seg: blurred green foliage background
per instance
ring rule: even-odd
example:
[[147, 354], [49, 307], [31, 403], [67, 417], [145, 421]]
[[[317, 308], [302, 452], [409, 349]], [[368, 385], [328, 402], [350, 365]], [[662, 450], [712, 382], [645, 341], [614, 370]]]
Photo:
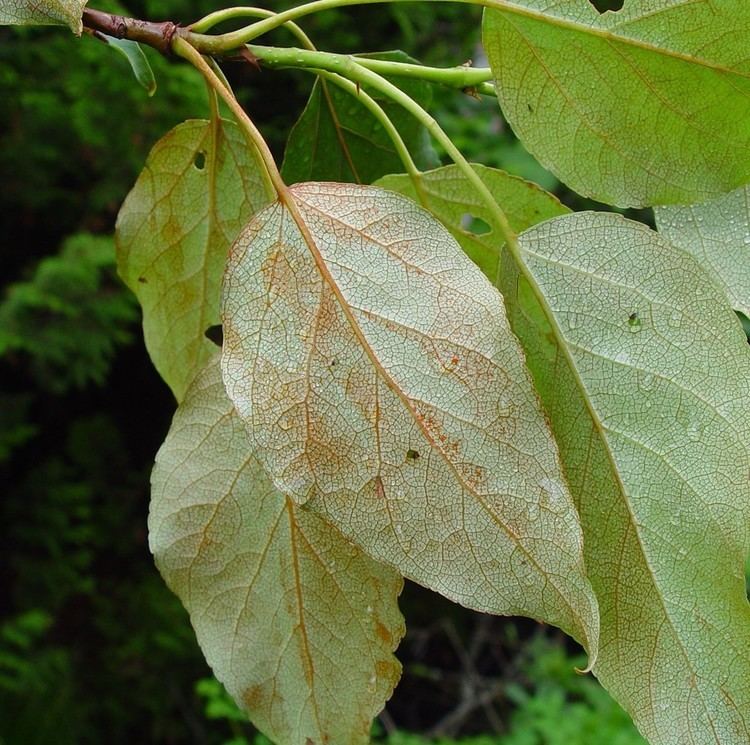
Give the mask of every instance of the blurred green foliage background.
[[[116, 276], [112, 235], [117, 211], [154, 142], [179, 121], [208, 113], [203, 84], [193, 71], [147, 50], [159, 87], [152, 99], [135, 82], [123, 57], [91, 37], [76, 38], [62, 29], [0, 29], [0, 228], [3, 270], [0, 297], [0, 474], [4, 490], [0, 511], [0, 595], [4, 600], [0, 622], [0, 742], [9, 745], [58, 745], [119, 743], [267, 744], [245, 721], [206, 667], [183, 608], [164, 586], [149, 555], [145, 530], [150, 466], [173, 413], [174, 401], [149, 364], [140, 336], [138, 307]], [[405, 666], [404, 680], [374, 730], [375, 739], [394, 745], [461, 742], [471, 745], [630, 745], [642, 743], [628, 719], [592, 678], [575, 675], [576, 650], [559, 635], [530, 623], [480, 617], [408, 584], [402, 602], [411, 629], [400, 654]], [[390, 8], [380, 5], [330, 12], [307, 21], [306, 29], [321, 47], [337, 51], [379, 51], [398, 47], [431, 64], [455, 65], [478, 55], [479, 10], [468, 6], [408, 4]], [[479, 101], [455, 91], [436, 91], [436, 114], [469, 157], [526, 176], [581, 206], [519, 146], [491, 99]], [[313, 79], [303, 73], [258, 71], [250, 65], [234, 64], [225, 69], [243, 104], [259, 124], [280, 161], [287, 132], [303, 107]], [[155, 20], [168, 18], [185, 24], [223, 5], [219, 0], [133, 0], [125, 6], [109, 0], [95, 7]], [[290, 43], [280, 30], [271, 41]]]

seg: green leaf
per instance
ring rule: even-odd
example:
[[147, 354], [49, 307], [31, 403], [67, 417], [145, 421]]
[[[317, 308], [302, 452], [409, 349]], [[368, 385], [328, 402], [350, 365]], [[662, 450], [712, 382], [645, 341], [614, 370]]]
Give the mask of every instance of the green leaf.
[[571, 188], [584, 195], [622, 207], [698, 201], [715, 196], [750, 181], [750, 65], [746, 48], [750, 29], [750, 3], [725, 0], [690, 2], [683, 0], [628, 0], [620, 12], [599, 14], [588, 0], [553, 2], [546, 0], [499, 0], [484, 14], [483, 41], [495, 77], [500, 105], [517, 135], [532, 154]]
[[750, 351], [737, 319], [698, 264], [645, 226], [608, 213], [577, 213], [541, 223], [520, 236], [520, 257], [537, 289], [517, 268], [506, 251], [503, 266], [503, 289], [511, 309], [511, 324], [522, 341], [535, 382], [549, 414], [583, 526], [586, 565], [601, 610], [601, 646], [594, 672], [630, 714], [651, 745], [746, 745], [750, 737], [750, 610], [745, 593], [743, 563], [750, 547], [748, 483], [750, 435]]
[[[500, 255], [503, 242], [502, 233], [487, 205], [455, 164], [423, 173], [420, 179], [425, 200], [423, 205], [448, 229], [466, 253], [482, 270], [491, 281], [497, 282]], [[539, 222], [569, 212], [557, 199], [534, 184], [500, 170], [477, 165], [473, 166], [507, 216], [512, 228], [519, 233]], [[420, 203], [413, 180], [406, 174], [384, 176], [376, 185], [405, 195]], [[472, 232], [472, 218], [479, 218], [480, 224]]]
[[134, 75], [137, 81], [147, 92], [149, 96], [153, 96], [156, 91], [157, 86], [152, 69], [142, 48], [137, 42], [125, 39], [120, 39], [103, 34], [100, 35], [106, 42], [126, 58], [132, 69]]
[[0, 0], [0, 25], [68, 25], [75, 34], [80, 35], [82, 31], [82, 14], [88, 0]]
[[464, 605], [493, 613], [528, 615], [558, 625], [586, 644], [592, 656], [596, 654], [598, 622], [596, 605], [584, 574], [579, 522], [561, 472], [557, 450], [525, 367], [522, 352], [507, 323], [501, 297], [437, 221], [405, 197], [373, 187], [311, 183], [292, 187], [288, 205], [277, 203], [257, 215], [234, 245], [225, 276], [223, 369], [227, 392], [247, 425], [256, 452], [280, 490], [323, 515], [374, 558], [394, 565], [404, 575]]
[[154, 364], [179, 401], [196, 373], [215, 352], [215, 348], [204, 332], [219, 321], [220, 282], [229, 247], [249, 218], [262, 206], [271, 201], [272, 189], [258, 155], [235, 124], [222, 120], [212, 121], [192, 120], [180, 124], [157, 143], [150, 153], [143, 171], [122, 206], [117, 221], [118, 268], [123, 279], [137, 296], [143, 308], [145, 342]]
[[[386, 131], [366, 108], [352, 96], [335, 85], [317, 80], [306, 107], [290, 133], [281, 170], [284, 180], [289, 184], [311, 180], [370, 183], [386, 174], [403, 170], [403, 165]], [[403, 108], [378, 92], [365, 88], [370, 95], [378, 101], [400, 133], [419, 167], [430, 168], [439, 164], [426, 130]], [[429, 107], [432, 100], [432, 85], [424, 81], [402, 78], [388, 78], [424, 107]], [[415, 62], [400, 50], [367, 56], [379, 59], [401, 62]]]
[[732, 306], [750, 318], [750, 187], [744, 187], [710, 202], [686, 206], [670, 206], [656, 209], [655, 214], [658, 230], [674, 245], [690, 253], [708, 272], [725, 292]]
[[224, 393], [217, 356], [196, 378], [179, 408], [165, 442], [158, 454], [153, 474], [149, 532], [150, 546], [163, 577], [187, 607], [201, 647], [216, 675], [257, 726], [279, 745], [313, 743], [368, 743], [370, 723], [390, 695], [400, 675], [400, 665], [392, 653], [405, 631], [397, 603], [403, 580], [396, 572], [369, 559], [321, 518], [297, 505], [274, 488], [252, 454], [243, 426]]

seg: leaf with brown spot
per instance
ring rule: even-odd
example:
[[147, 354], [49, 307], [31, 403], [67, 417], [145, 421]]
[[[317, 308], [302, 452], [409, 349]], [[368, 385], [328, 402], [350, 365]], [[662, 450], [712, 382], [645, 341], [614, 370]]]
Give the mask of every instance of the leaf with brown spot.
[[[374, 558], [394, 565], [407, 576], [467, 606], [495, 613], [529, 615], [559, 626], [584, 642], [595, 657], [598, 629], [598, 610], [583, 569], [581, 533], [576, 512], [562, 476], [557, 450], [524, 364], [523, 354], [506, 321], [502, 298], [437, 220], [405, 197], [373, 187], [310, 183], [291, 187], [288, 206], [278, 202], [256, 215], [233, 247], [224, 279], [224, 382], [261, 460], [280, 490], [326, 517]], [[283, 255], [284, 273], [269, 270], [269, 256], [277, 267]]]
[[400, 675], [400, 666], [392, 653], [405, 631], [396, 603], [403, 583], [399, 573], [370, 559], [316, 514], [298, 506], [275, 489], [252, 455], [244, 428], [224, 391], [216, 358], [196, 378], [178, 410], [154, 468], [149, 529], [150, 546], [163, 577], [187, 607], [200, 644], [214, 672], [256, 725], [279, 745], [300, 745], [304, 742], [362, 744], [369, 742], [370, 723], [393, 691]]
[[272, 190], [255, 151], [235, 124], [222, 120], [209, 121], [191, 120], [178, 125], [155, 145], [138, 180], [126, 199], [119, 213], [116, 231], [119, 273], [142, 304], [145, 342], [154, 364], [179, 401], [196, 373], [215, 352], [215, 346], [204, 335], [206, 329], [218, 323], [221, 278], [229, 247], [252, 214], [272, 200]]

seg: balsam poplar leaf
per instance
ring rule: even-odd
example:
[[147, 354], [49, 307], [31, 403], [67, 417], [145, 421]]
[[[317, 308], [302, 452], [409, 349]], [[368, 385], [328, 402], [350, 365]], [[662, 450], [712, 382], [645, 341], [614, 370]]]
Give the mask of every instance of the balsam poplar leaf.
[[586, 567], [601, 608], [601, 646], [594, 673], [630, 714], [651, 745], [746, 745], [750, 740], [750, 611], [745, 591], [744, 562], [750, 548], [750, 351], [737, 318], [698, 263], [643, 225], [606, 213], [576, 213], [547, 221], [530, 229], [520, 237], [520, 258], [533, 280], [529, 281], [506, 250], [502, 275], [512, 326], [524, 345], [530, 368], [552, 424], [570, 486], [583, 524]]
[[204, 654], [217, 676], [258, 727], [278, 745], [367, 745], [372, 718], [381, 710], [399, 679], [401, 666], [392, 654], [405, 631], [397, 603], [403, 580], [397, 572], [370, 559], [317, 515], [299, 506], [276, 490], [251, 452], [244, 427], [225, 394], [217, 357], [197, 376], [175, 416], [169, 433], [158, 455], [152, 477], [152, 496], [149, 524], [149, 542], [162, 575], [187, 608]]
[[373, 187], [310, 183], [291, 187], [288, 204], [276, 203], [255, 216], [232, 249], [225, 278], [223, 371], [228, 394], [247, 425], [255, 450], [280, 490], [324, 516], [373, 557], [396, 567], [402, 574], [464, 605], [493, 613], [526, 615], [558, 625], [583, 642], [595, 658], [598, 628], [597, 608], [584, 572], [578, 518], [561, 471], [557, 450], [527, 371], [520, 348], [507, 323], [501, 297], [438, 221], [405, 197]]
[[519, 139], [538, 160], [575, 191], [607, 203], [625, 207], [701, 201], [722, 194], [750, 181], [750, 63], [747, 40], [750, 35], [750, 3], [733, 0], [627, 0], [620, 11], [600, 14], [588, 0], [497, 0], [484, 12], [483, 41], [494, 74], [500, 105]]
[[154, 364], [179, 402], [195, 374], [215, 352], [215, 346], [204, 333], [219, 322], [220, 289], [222, 275], [230, 245], [253, 214], [272, 199], [273, 191], [257, 154], [234, 123], [218, 119], [212, 121], [192, 120], [179, 125], [154, 145], [143, 170], [120, 210], [116, 231], [119, 273], [125, 282], [137, 296], [142, 306], [145, 343]]

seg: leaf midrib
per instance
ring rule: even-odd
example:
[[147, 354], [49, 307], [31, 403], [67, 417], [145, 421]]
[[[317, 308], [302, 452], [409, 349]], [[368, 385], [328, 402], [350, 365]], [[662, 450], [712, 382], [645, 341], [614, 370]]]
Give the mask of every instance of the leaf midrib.
[[[512, 257], [522, 275], [526, 278], [552, 329], [557, 347], [563, 354], [576, 384], [580, 391], [591, 421], [602, 445], [622, 501], [629, 516], [629, 524], [636, 537], [642, 559], [654, 587], [660, 588], [656, 572], [652, 566], [645, 548], [642, 537], [615, 458], [605, 434], [606, 428], [600, 419], [588, 394], [587, 388], [579, 373], [555, 316], [533, 274], [521, 257], [511, 252]], [[691, 671], [695, 672], [692, 660], [675, 626], [661, 593], [657, 592], [665, 620], [671, 628], [680, 650]], [[703, 691], [696, 686], [709, 722], [717, 745], [721, 745], [721, 740], [717, 736], [711, 712], [705, 701]], [[547, 257], [522, 247], [519, 252], [532, 254], [542, 261], [547, 261]]]
[[284, 202], [305, 242], [325, 283], [330, 287], [356, 338], [386, 385], [399, 399], [410, 414], [431, 447], [438, 453], [467, 493], [471, 494], [495, 524], [505, 531], [508, 536], [536, 568], [540, 575], [548, 581], [571, 614], [571, 620], [576, 620], [584, 637], [590, 643], [587, 624], [582, 613], [575, 610], [549, 574], [545, 572], [512, 529], [501, 520], [490, 508], [482, 496], [475, 491], [464, 479], [447, 455], [430, 434], [414, 410], [410, 401], [381, 364], [351, 311], [336, 281], [332, 275], [297, 205], [298, 201], [310, 209], [318, 212], [330, 220], [336, 220], [333, 216], [321, 212], [304, 200], [297, 190], [290, 189], [289, 200]]
[[302, 646], [302, 653], [307, 664], [307, 669], [304, 673], [305, 677], [309, 675], [308, 682], [310, 691], [309, 700], [312, 706], [313, 714], [319, 734], [323, 737], [325, 731], [322, 726], [315, 693], [315, 677], [316, 673], [310, 646], [305, 618], [303, 591], [304, 582], [301, 577], [301, 572], [296, 537], [297, 526], [294, 511], [294, 504], [288, 496], [284, 496], [284, 510], [287, 514], [289, 526], [289, 537], [293, 570], [294, 585], [298, 614], [298, 625]]

